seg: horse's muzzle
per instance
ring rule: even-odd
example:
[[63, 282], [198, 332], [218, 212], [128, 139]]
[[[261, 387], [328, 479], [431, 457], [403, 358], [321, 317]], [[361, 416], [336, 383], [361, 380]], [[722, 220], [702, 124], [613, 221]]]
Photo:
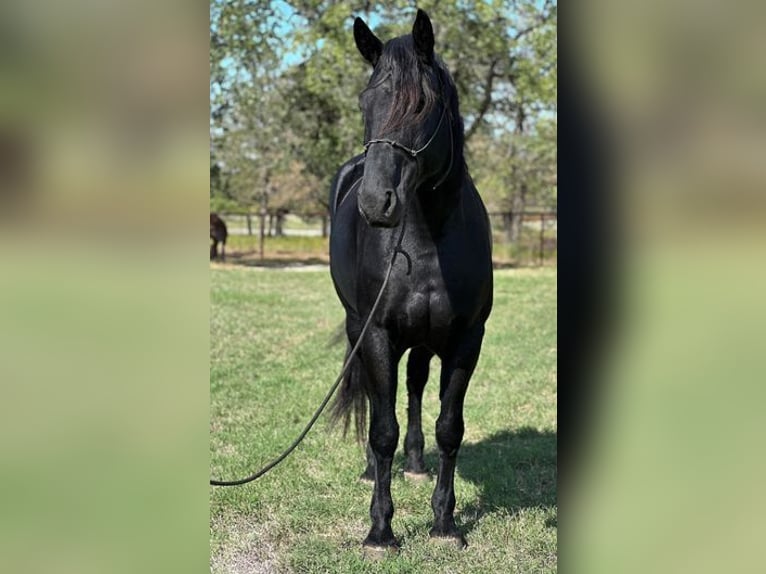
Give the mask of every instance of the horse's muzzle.
[[397, 226], [401, 218], [401, 205], [395, 190], [391, 189], [380, 191], [376, 190], [372, 191], [367, 190], [362, 186], [359, 191], [358, 198], [358, 206], [360, 213], [370, 226], [391, 228]]

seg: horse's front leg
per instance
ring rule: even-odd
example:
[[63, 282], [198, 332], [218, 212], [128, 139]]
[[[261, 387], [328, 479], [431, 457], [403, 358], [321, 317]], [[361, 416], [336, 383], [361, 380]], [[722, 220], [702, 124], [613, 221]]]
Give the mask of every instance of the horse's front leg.
[[424, 347], [417, 347], [412, 349], [409, 355], [407, 366], [408, 414], [408, 424], [404, 444], [405, 455], [406, 459], [404, 471], [405, 477], [417, 479], [422, 479], [428, 477], [423, 458], [424, 440], [421, 421], [423, 392], [429, 376], [429, 363], [434, 353]]
[[454, 476], [457, 454], [462, 441], [464, 430], [463, 410], [464, 400], [470, 378], [477, 362], [485, 329], [481, 326], [466, 334], [456, 346], [454, 352], [442, 358], [442, 366], [440, 391], [441, 407], [440, 414], [436, 422], [436, 438], [440, 454], [440, 462], [437, 482], [432, 498], [432, 507], [434, 514], [434, 525], [430, 532], [432, 538], [443, 540], [460, 547], [466, 546], [465, 538], [457, 528], [454, 519], [455, 498], [454, 489]]
[[400, 354], [394, 350], [385, 331], [381, 329], [370, 329], [363, 344], [362, 359], [366, 373], [365, 381], [370, 407], [370, 419], [368, 443], [374, 463], [374, 487], [370, 509], [371, 528], [363, 543], [366, 549], [375, 552], [399, 548], [391, 528], [391, 522], [394, 512], [390, 489], [392, 460], [398, 443], [399, 429], [395, 412], [397, 364]]

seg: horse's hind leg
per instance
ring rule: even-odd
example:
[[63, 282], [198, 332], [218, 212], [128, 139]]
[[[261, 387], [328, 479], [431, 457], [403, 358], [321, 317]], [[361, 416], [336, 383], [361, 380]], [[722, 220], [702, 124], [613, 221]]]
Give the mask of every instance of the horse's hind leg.
[[477, 362], [485, 329], [481, 326], [466, 335], [457, 347], [455, 353], [443, 358], [440, 389], [441, 411], [436, 423], [436, 438], [440, 454], [440, 462], [437, 482], [432, 498], [432, 507], [434, 514], [434, 525], [430, 532], [431, 537], [443, 540], [460, 547], [466, 546], [465, 539], [456, 526], [454, 519], [455, 498], [454, 489], [454, 474], [457, 454], [462, 441], [464, 431], [463, 410], [464, 400], [470, 378]]
[[210, 248], [210, 259], [211, 261], [215, 259], [217, 255], [217, 242], [214, 240], [212, 240]]
[[423, 347], [417, 347], [412, 349], [409, 355], [407, 366], [408, 413], [408, 426], [404, 444], [405, 455], [406, 459], [404, 471], [406, 477], [418, 479], [428, 477], [423, 458], [424, 440], [421, 419], [423, 391], [429, 377], [429, 362], [433, 356], [432, 352]]
[[364, 472], [360, 475], [359, 479], [365, 482], [374, 483], [375, 477], [375, 460], [373, 452], [368, 440], [366, 447], [366, 467]]

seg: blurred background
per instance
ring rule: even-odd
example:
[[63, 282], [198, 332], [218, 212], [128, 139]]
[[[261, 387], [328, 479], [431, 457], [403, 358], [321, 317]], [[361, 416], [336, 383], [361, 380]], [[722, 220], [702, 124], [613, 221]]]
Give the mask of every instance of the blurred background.
[[[764, 459], [758, 455], [766, 429], [760, 407], [764, 402], [765, 283], [766, 163], [766, 80], [760, 61], [764, 46], [764, 6], [757, 3], [619, 2], [589, 0], [564, 14], [568, 56], [562, 66], [577, 106], [568, 105], [562, 130], [562, 181], [576, 183], [562, 188], [569, 232], [559, 240], [575, 247], [559, 258], [559, 302], [564, 320], [564, 348], [572, 347], [564, 366], [579, 367], [560, 379], [559, 389], [568, 399], [559, 405], [572, 432], [584, 441], [568, 450], [560, 495], [562, 512], [561, 563], [578, 572], [753, 572], [766, 570], [766, 561], [757, 541], [765, 535]], [[579, 299], [567, 296], [571, 284]]]
[[[352, 17], [360, 14], [384, 38], [401, 31], [414, 11], [414, 3], [214, 2], [206, 6], [184, 2], [132, 3], [30, 0], [0, 6], [0, 255], [0, 400], [1, 570], [11, 572], [190, 571], [207, 567], [208, 266], [201, 223], [211, 208], [225, 214], [278, 213], [319, 216], [331, 168], [360, 149], [362, 141], [355, 99], [367, 72], [349, 43]], [[565, 373], [559, 388], [572, 398], [571, 380], [588, 381], [581, 424], [591, 429], [562, 488], [561, 568], [578, 572], [761, 572], [766, 566], [759, 544], [764, 534], [764, 318], [764, 185], [766, 146], [763, 5], [757, 3], [584, 1], [566, 11], [561, 27], [563, 70], [586, 113], [574, 142], [561, 125], [569, 250], [560, 260], [562, 317], [575, 313], [585, 339], [588, 318], [604, 317], [581, 375]], [[543, 2], [433, 2], [418, 3], [437, 23], [437, 44], [458, 82], [469, 137], [469, 165], [493, 213], [494, 235], [510, 261], [524, 259], [505, 237], [540, 231], [520, 223], [518, 206], [558, 212], [556, 66], [556, 6]], [[604, 248], [600, 266], [573, 238], [607, 226], [612, 235], [594, 234], [589, 243]], [[580, 294], [582, 269], [600, 269], [589, 277], [591, 308], [566, 295]], [[606, 145], [586, 163], [574, 162], [598, 134]], [[288, 114], [283, 133], [274, 133], [269, 114]], [[249, 165], [247, 152], [271, 158], [261, 166]], [[548, 13], [549, 23], [521, 33]], [[593, 188], [576, 184], [601, 173]], [[559, 243], [558, 225], [544, 232]]]
[[207, 512], [208, 264], [202, 256], [208, 240], [198, 228], [207, 215], [208, 20], [206, 7], [185, 2], [57, 2], [34, 0], [0, 5], [0, 388], [0, 572], [190, 572], [207, 564]]

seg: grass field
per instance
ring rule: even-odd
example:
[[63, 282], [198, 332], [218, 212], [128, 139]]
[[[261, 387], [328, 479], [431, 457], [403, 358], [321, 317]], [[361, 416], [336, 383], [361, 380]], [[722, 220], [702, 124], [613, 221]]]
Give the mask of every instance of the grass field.
[[[430, 498], [434, 483], [413, 483], [402, 478], [402, 452], [395, 457], [392, 490], [395, 509], [393, 528], [402, 545], [400, 554], [381, 562], [363, 562], [360, 543], [368, 530], [371, 487], [356, 480], [363, 468], [364, 452], [350, 437], [344, 440], [339, 430], [329, 430], [325, 415], [291, 457], [269, 474], [248, 486], [210, 489], [210, 536], [212, 573], [322, 572], [337, 573], [376, 572], [439, 573], [513, 572], [532, 573], [557, 571], [556, 416], [556, 270], [537, 269], [496, 271], [495, 308], [488, 324], [482, 355], [465, 402], [466, 433], [456, 472], [456, 519], [470, 543], [464, 552], [435, 545], [427, 538], [432, 519]], [[344, 346], [327, 346], [343, 315], [327, 271], [294, 271], [216, 266], [211, 267], [210, 431], [211, 476], [226, 479], [247, 475], [280, 453], [302, 429], [340, 370]], [[438, 406], [438, 363], [435, 359], [425, 393], [423, 418], [427, 465], [434, 471], [438, 459], [433, 432]], [[405, 426], [406, 395], [401, 362], [397, 413], [402, 430]]]

